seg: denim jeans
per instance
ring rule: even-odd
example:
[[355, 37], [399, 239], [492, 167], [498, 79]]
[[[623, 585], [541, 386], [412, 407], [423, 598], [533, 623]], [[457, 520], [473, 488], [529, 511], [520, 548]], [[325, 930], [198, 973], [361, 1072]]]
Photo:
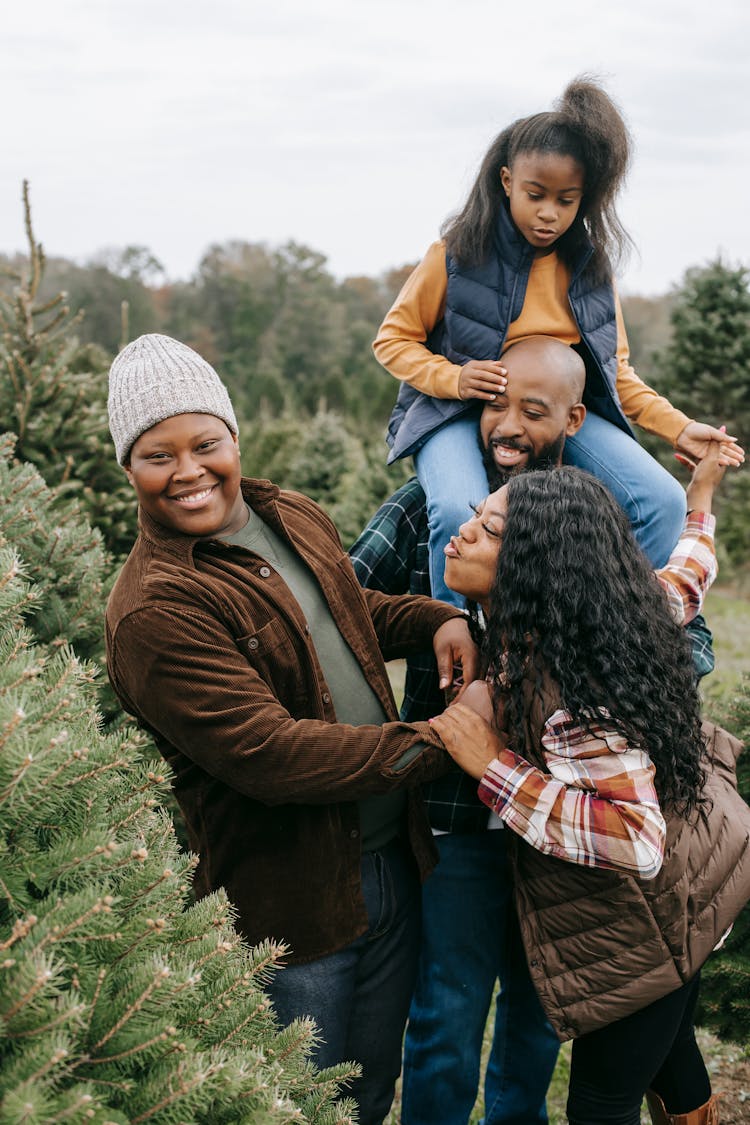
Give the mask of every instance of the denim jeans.
[[418, 873], [408, 845], [395, 840], [377, 852], [365, 852], [362, 857], [362, 889], [370, 923], [367, 931], [344, 949], [306, 964], [288, 966], [278, 971], [268, 991], [283, 1026], [299, 1016], [312, 1015], [324, 1039], [313, 1052], [313, 1060], [319, 1068], [350, 1060], [361, 1063], [364, 1075], [352, 1084], [350, 1093], [359, 1103], [359, 1125], [381, 1125], [390, 1108], [401, 1067], [402, 1039], [411, 997], [419, 947], [420, 913], [420, 893]]
[[433, 434], [414, 457], [415, 470], [426, 497], [430, 537], [429, 557], [430, 587], [433, 597], [463, 608], [464, 597], [449, 589], [444, 582], [445, 557], [443, 551], [451, 536], [457, 533], [459, 526], [471, 516], [470, 505], [479, 503], [488, 494], [488, 483], [478, 444], [478, 414], [472, 411], [468, 416], [461, 416]]
[[[562, 461], [592, 473], [605, 484], [628, 516], [636, 538], [655, 568], [664, 566], [682, 531], [686, 512], [685, 492], [677, 481], [632, 438], [613, 424], [589, 412], [579, 433], [566, 439]], [[448, 589], [444, 582], [445, 560], [443, 550], [449, 539], [469, 516], [469, 505], [483, 499], [489, 490], [479, 450], [477, 417], [460, 417], [432, 435], [414, 458], [417, 474], [426, 496], [430, 534], [430, 580], [433, 597], [463, 607], [463, 597]]]
[[485, 1125], [531, 1125], [547, 1121], [545, 1097], [560, 1045], [543, 1013], [528, 972], [515, 914], [506, 851], [507, 830], [499, 829], [473, 834], [452, 834], [436, 836], [441, 861], [423, 886], [423, 934], [416, 988], [409, 1016], [404, 1055], [402, 1125], [467, 1125], [478, 1091], [482, 1039], [497, 979], [503, 984], [497, 999], [492, 1047], [485, 1080]]

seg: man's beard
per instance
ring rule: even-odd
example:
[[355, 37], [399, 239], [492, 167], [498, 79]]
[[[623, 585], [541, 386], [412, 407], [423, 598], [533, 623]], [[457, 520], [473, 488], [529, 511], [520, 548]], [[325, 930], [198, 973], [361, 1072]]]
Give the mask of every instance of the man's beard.
[[[492, 441], [486, 449], [482, 444], [481, 433], [477, 438], [490, 490], [494, 492], [507, 483], [510, 478], [520, 473], [538, 470], [548, 470], [556, 468], [561, 464], [566, 434], [562, 432], [552, 442], [541, 448], [537, 454], [528, 448], [528, 456], [525, 463], [505, 469], [497, 465], [493, 455]], [[527, 446], [510, 439], [506, 442], [498, 443], [510, 448], [527, 450]]]

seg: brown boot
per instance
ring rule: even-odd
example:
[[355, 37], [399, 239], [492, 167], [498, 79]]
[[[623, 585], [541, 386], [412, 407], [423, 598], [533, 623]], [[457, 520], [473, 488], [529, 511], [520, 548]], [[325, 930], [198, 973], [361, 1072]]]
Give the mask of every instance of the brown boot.
[[647, 1104], [653, 1125], [719, 1125], [718, 1097], [714, 1095], [702, 1106], [686, 1114], [672, 1115], [668, 1114], [661, 1098], [654, 1092], [649, 1090], [646, 1094]]

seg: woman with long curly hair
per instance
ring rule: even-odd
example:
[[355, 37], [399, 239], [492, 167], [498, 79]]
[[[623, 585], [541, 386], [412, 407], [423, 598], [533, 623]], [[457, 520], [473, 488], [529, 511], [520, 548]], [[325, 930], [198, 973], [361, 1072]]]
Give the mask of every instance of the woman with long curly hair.
[[479, 796], [514, 833], [515, 900], [530, 972], [546, 1014], [562, 1040], [574, 1038], [568, 1106], [570, 1125], [638, 1125], [644, 1094], [655, 1122], [694, 1125], [718, 1121], [718, 1109], [692, 1027], [701, 965], [750, 895], [750, 811], [735, 791], [734, 762], [740, 746], [729, 734], [702, 721], [683, 625], [697, 612], [715, 571], [711, 498], [724, 470], [711, 452], [696, 469], [689, 490], [686, 529], [666, 567], [655, 574], [635, 541], [621, 510], [603, 486], [587, 473], [571, 468], [517, 475], [483, 503], [446, 548], [446, 583], [468, 599], [476, 627], [481, 628], [486, 679], [470, 686], [459, 703], [432, 721], [451, 756], [479, 781]]

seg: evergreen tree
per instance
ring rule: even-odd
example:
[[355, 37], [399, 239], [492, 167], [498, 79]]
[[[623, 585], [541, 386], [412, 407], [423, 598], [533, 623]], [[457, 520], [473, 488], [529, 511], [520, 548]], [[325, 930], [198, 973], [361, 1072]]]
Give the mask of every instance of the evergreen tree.
[[43, 247], [35, 240], [31, 219], [28, 184], [24, 183], [23, 198], [29, 257], [24, 270], [11, 278], [12, 290], [0, 289], [0, 416], [17, 437], [18, 460], [32, 462], [59, 496], [77, 495], [115, 555], [125, 554], [135, 539], [135, 509], [131, 493], [109, 440], [106, 407], [108, 358], [99, 348], [80, 348], [76, 333], [79, 317], [71, 315], [64, 291], [45, 301], [39, 295], [45, 268]]
[[284, 410], [278, 415], [264, 404], [249, 420], [239, 417], [240, 434], [239, 439], [242, 456], [242, 471], [247, 476], [269, 479], [282, 487], [289, 487], [289, 469], [302, 443], [309, 418], [298, 411]]
[[[712, 1030], [721, 1037], [745, 1045], [750, 1044], [750, 905], [746, 905], [734, 924], [730, 935], [722, 949], [710, 957], [702, 971], [698, 1022]], [[746, 802], [750, 803], [750, 695], [750, 675], [746, 675], [721, 720], [724, 726], [742, 740], [746, 748], [740, 756], [737, 771], [739, 792]]]
[[[671, 343], [660, 355], [658, 366], [658, 387], [674, 404], [696, 419], [718, 425], [725, 424], [745, 448], [750, 447], [750, 295], [747, 268], [728, 266], [719, 259], [704, 268], [687, 270], [682, 288], [677, 292], [671, 318], [673, 333]], [[750, 474], [744, 469], [729, 472], [717, 498], [717, 511], [720, 515], [722, 549], [732, 563], [743, 564], [750, 554]]]
[[[58, 1122], [142, 1125], [309, 1122], [337, 1125], [353, 1122], [351, 1103], [333, 1100], [356, 1068], [345, 1065], [318, 1073], [308, 1059], [315, 1032], [308, 1019], [279, 1030], [264, 988], [284, 949], [270, 942], [249, 951], [232, 927], [232, 908], [222, 892], [190, 904], [192, 857], [180, 852], [164, 805], [166, 769], [143, 757], [143, 738], [131, 730], [102, 733], [92, 685], [94, 671], [63, 639], [78, 635], [83, 606], [101, 612], [98, 538], [79, 516], [78, 536], [71, 511], [46, 585], [33, 585], [17, 547], [33, 545], [26, 517], [34, 487], [43, 506], [45, 486], [29, 468], [7, 465], [2, 478], [0, 566], [0, 1122], [5, 1125], [51, 1125]], [[78, 588], [54, 589], [55, 576], [75, 561], [76, 543], [86, 545], [87, 560], [78, 573]], [[55, 639], [51, 645], [38, 644], [37, 632]], [[37, 572], [44, 551], [35, 544]]]
[[108, 586], [110, 564], [99, 533], [83, 519], [77, 499], [58, 499], [48, 488], [34, 466], [14, 460], [14, 435], [4, 434], [0, 438], [0, 548], [22, 543], [25, 574], [34, 582], [34, 600], [27, 613], [27, 620], [37, 641], [52, 646], [74, 645], [79, 657], [101, 661], [104, 657], [102, 614]]
[[380, 441], [364, 446], [354, 466], [341, 477], [334, 502], [326, 506], [347, 550], [360, 534], [363, 528], [382, 502], [392, 494], [411, 474], [411, 462], [400, 461], [388, 467], [384, 460]]
[[347, 431], [341, 417], [321, 404], [313, 417], [304, 428], [302, 440], [292, 452], [286, 476], [286, 486], [304, 493], [323, 505], [332, 504], [337, 498], [340, 481], [345, 474], [352, 470], [361, 451], [361, 446]]
[[681, 289], [677, 292], [671, 315], [673, 334], [671, 343], [662, 355], [663, 387], [674, 403], [699, 418], [718, 424], [729, 422], [740, 440], [747, 443], [750, 439], [750, 292], [748, 288], [749, 271], [742, 267], [730, 267], [719, 259], [704, 268], [694, 268], [687, 271]]

